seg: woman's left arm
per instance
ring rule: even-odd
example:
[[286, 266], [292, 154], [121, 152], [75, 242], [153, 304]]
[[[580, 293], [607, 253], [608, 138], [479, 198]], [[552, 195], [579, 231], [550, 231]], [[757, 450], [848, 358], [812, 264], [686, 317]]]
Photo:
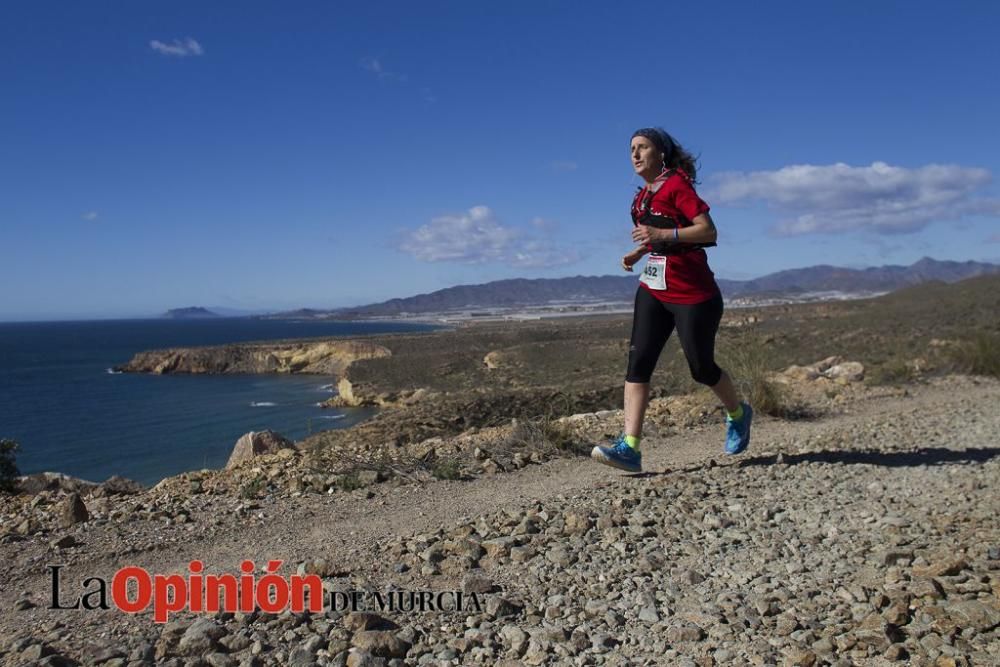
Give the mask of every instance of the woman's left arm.
[[678, 230], [677, 241], [687, 243], [715, 243], [717, 240], [717, 230], [711, 217], [707, 211], [698, 215], [691, 220], [691, 225]]

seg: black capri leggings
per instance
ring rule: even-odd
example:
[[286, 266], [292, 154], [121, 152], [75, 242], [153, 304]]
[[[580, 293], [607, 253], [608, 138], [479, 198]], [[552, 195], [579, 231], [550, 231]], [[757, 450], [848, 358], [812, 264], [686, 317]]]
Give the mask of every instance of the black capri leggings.
[[685, 305], [662, 303], [640, 285], [636, 293], [626, 381], [636, 383], [648, 383], [664, 346], [675, 326], [693, 379], [698, 383], [713, 386], [719, 382], [722, 372], [714, 360], [715, 337], [722, 317], [723, 305], [721, 294], [699, 304]]

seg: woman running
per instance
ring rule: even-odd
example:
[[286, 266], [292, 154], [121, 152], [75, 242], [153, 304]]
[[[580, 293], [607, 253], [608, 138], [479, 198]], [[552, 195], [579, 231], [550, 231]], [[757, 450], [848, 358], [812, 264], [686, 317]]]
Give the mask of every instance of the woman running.
[[640, 444], [644, 417], [650, 398], [649, 382], [661, 351], [675, 327], [693, 379], [711, 388], [727, 410], [726, 454], [738, 454], [748, 448], [753, 411], [748, 403], [741, 401], [728, 374], [714, 362], [715, 339], [723, 311], [723, 301], [703, 248], [714, 246], [718, 235], [706, 204], [695, 192], [696, 165], [693, 157], [661, 128], [643, 128], [632, 134], [630, 150], [634, 170], [646, 183], [635, 196], [630, 209], [633, 223], [632, 240], [641, 244], [622, 258], [622, 267], [629, 272], [642, 257], [649, 254], [636, 294], [624, 396], [625, 430], [610, 447], [595, 446], [591, 456], [600, 462], [631, 472], [641, 472]]

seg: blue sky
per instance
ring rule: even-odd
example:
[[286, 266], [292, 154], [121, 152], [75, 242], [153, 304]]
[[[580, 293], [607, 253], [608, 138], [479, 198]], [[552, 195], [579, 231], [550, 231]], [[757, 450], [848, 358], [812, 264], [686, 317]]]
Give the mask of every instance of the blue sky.
[[744, 278], [820, 262], [851, 266], [911, 263], [919, 258], [1000, 261], [1000, 185], [998, 4], [975, 2], [704, 3], [478, 2], [66, 2], [6, 3], [0, 13], [0, 238], [6, 279], [0, 282], [0, 319], [143, 316], [187, 305], [264, 309], [353, 305], [501, 278], [615, 274], [620, 256], [630, 248], [628, 205], [638, 182], [628, 162], [628, 139], [636, 127], [662, 125], [701, 158], [699, 191], [710, 205], [721, 237], [709, 260], [719, 277]]

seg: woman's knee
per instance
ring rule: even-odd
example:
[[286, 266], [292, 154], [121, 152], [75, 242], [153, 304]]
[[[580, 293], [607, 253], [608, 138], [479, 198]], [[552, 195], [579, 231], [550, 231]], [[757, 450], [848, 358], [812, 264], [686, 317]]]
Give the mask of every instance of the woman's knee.
[[626, 382], [635, 383], [649, 383], [652, 375], [657, 359], [646, 356], [639, 355], [632, 353], [629, 357], [629, 361], [626, 376]]
[[715, 386], [721, 380], [722, 372], [721, 368], [713, 362], [709, 365], [689, 365], [692, 379], [698, 383], [708, 386]]

